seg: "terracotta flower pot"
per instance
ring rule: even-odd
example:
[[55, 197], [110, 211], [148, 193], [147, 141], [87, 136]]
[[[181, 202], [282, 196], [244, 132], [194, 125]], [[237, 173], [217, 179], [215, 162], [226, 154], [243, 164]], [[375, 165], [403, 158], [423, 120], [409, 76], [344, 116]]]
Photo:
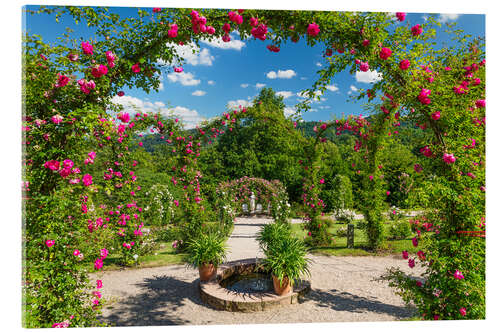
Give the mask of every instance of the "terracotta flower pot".
[[205, 282], [210, 280], [216, 275], [217, 267], [216, 267], [212, 264], [203, 264], [203, 265], [199, 267], [199, 270], [200, 280]]
[[289, 280], [288, 277], [285, 277], [281, 283], [277, 277], [273, 275], [273, 284], [275, 293], [280, 296], [283, 295], [288, 294], [291, 290], [291, 285]]

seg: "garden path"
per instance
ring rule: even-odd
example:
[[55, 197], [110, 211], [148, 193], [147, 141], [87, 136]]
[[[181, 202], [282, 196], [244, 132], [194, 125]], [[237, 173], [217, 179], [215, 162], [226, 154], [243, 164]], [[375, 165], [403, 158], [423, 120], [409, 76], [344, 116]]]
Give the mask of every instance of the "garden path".
[[[408, 267], [407, 262], [399, 257], [341, 257], [308, 255], [312, 261], [310, 269], [312, 290], [306, 296], [301, 304], [295, 304], [262, 312], [244, 313], [217, 311], [202, 303], [199, 296], [197, 270], [181, 265], [175, 265], [160, 267], [101, 272], [91, 277], [103, 280], [103, 297], [110, 303], [103, 310], [101, 319], [105, 322], [117, 326], [201, 325], [208, 324], [299, 323], [320, 322], [390, 321], [413, 317], [414, 309], [405, 307], [401, 298], [384, 282], [378, 279], [391, 266], [398, 267], [418, 278], [423, 269], [416, 267], [412, 270]], [[264, 218], [237, 218], [232, 236], [228, 242], [231, 253], [228, 259], [261, 256], [254, 236], [262, 224], [269, 223], [272, 219]]]

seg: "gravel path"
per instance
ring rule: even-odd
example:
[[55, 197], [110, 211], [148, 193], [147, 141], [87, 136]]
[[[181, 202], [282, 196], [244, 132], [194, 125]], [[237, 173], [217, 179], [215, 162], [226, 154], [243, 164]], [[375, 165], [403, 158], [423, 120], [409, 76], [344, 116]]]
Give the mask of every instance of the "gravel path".
[[[310, 322], [392, 321], [413, 316], [415, 310], [405, 307], [400, 297], [394, 294], [385, 281], [376, 280], [390, 267], [395, 265], [417, 277], [420, 272], [415, 269], [411, 270], [405, 260], [392, 257], [347, 257], [317, 256], [309, 255], [313, 262], [311, 266], [311, 278], [312, 290], [305, 298], [302, 304], [291, 305], [264, 312], [240, 313], [213, 310], [201, 303], [197, 286], [198, 274], [197, 270], [178, 265], [151, 268], [104, 272], [94, 276], [103, 279], [103, 296], [111, 303], [103, 310], [102, 319], [106, 322], [118, 326], [198, 325], [203, 324], [303, 323]], [[269, 223], [270, 219], [258, 218], [238, 218], [232, 235], [228, 242], [230, 249], [229, 260], [260, 256], [254, 236], [262, 224]]]

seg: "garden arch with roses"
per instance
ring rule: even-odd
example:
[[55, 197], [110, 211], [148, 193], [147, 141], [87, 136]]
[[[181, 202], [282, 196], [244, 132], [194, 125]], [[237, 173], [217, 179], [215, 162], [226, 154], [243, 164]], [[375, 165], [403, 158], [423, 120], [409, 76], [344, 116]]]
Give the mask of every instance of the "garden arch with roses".
[[[172, 46], [199, 42], [200, 38], [230, 40], [230, 31], [238, 30], [242, 40], [251, 38], [271, 42], [266, 45], [270, 52], [279, 52], [282, 44], [305, 38], [308, 45], [324, 43], [327, 66], [319, 71], [319, 79], [305, 93], [310, 97], [298, 107], [306, 112], [317, 91], [324, 91], [336, 73], [375, 70], [384, 76], [368, 90], [359, 92], [359, 98], [367, 97], [376, 110], [373, 118], [354, 117], [322, 123], [316, 130], [316, 138], [302, 161], [306, 174], [303, 197], [310, 230], [321, 239], [322, 231], [315, 227], [323, 206], [318, 190], [318, 145], [325, 141], [324, 132], [332, 126], [339, 133], [349, 130], [358, 137], [354, 150], [362, 156], [362, 164], [354, 167], [363, 178], [364, 214], [371, 246], [376, 249], [381, 239], [381, 203], [386, 192], [379, 180], [383, 171], [377, 160], [386, 136], [395, 135], [402, 120], [414, 122], [431, 137], [419, 150], [427, 159], [425, 165], [415, 166], [415, 171], [433, 177], [428, 190], [432, 197], [430, 218], [440, 225], [440, 233], [417, 233], [413, 243], [423, 248], [417, 258], [408, 258], [410, 267], [417, 261], [426, 268], [426, 283], [419, 285], [399, 271], [392, 271], [388, 278], [405, 300], [414, 302], [425, 319], [485, 318], [484, 239], [475, 236], [484, 232], [485, 154], [485, 116], [484, 47], [481, 40], [464, 40], [455, 47], [436, 49], [431, 44], [436, 23], [432, 18], [422, 25], [393, 27], [393, 20], [385, 13], [316, 12], [303, 11], [154, 9], [138, 11], [138, 17], [126, 20], [104, 8], [72, 7], [42, 7], [38, 13], [65, 14], [96, 29], [96, 41], [72, 41], [52, 47], [33, 35], [26, 35], [23, 44], [23, 103], [26, 111], [23, 119], [24, 259], [25, 324], [31, 327], [97, 325], [96, 314], [100, 306], [102, 281], [91, 285], [85, 272], [85, 263], [92, 260], [95, 270], [100, 270], [111, 246], [120, 250], [125, 261], [132, 260], [142, 236], [141, 208], [134, 199], [137, 162], [131, 158], [129, 147], [136, 142], [135, 133], [147, 131], [161, 135], [173, 160], [169, 171], [172, 184], [183, 189], [183, 196], [175, 201], [186, 213], [186, 237], [194, 237], [201, 232], [205, 214], [197, 161], [201, 147], [233, 127], [246, 109], [236, 109], [200, 126], [190, 135], [184, 133], [178, 119], [165, 119], [159, 115], [138, 112], [132, 117], [110, 101], [113, 96], [123, 96], [122, 87], [128, 85], [148, 91], [159, 88], [162, 63], [179, 63], [183, 61]], [[297, 123], [291, 121], [284, 130], [293, 131]], [[397, 20], [405, 22], [405, 13], [396, 13]], [[170, 69], [182, 73], [180, 64]]]

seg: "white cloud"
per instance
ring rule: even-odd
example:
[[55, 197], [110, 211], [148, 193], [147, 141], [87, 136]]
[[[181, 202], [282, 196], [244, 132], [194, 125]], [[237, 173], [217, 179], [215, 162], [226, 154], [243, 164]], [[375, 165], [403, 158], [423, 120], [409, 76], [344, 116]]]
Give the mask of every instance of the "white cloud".
[[437, 21], [441, 23], [445, 23], [449, 21], [453, 21], [458, 19], [459, 18], [461, 14], [440, 14], [437, 20]]
[[267, 78], [272, 79], [280, 78], [281, 79], [289, 79], [297, 75], [295, 71], [290, 69], [288, 70], [278, 70], [278, 72], [272, 71], [271, 71], [266, 74]]
[[316, 66], [321, 67], [322, 67], [322, 65], [319, 61], [318, 63], [317, 61]]
[[201, 81], [199, 79], [195, 79], [194, 74], [187, 72], [175, 73], [177, 72], [172, 72], [167, 75], [167, 79], [168, 78], [170, 82], [176, 83], [178, 82], [184, 86], [194, 86], [200, 84]]
[[178, 54], [180, 56], [185, 59], [186, 63], [194, 66], [201, 65], [212, 66], [214, 58], [210, 53], [209, 49], [205, 48], [201, 49], [195, 45], [190, 44], [186, 45], [180, 45], [174, 44], [174, 48]]
[[332, 107], [328, 105], [327, 105], [325, 106], [318, 106], [319, 109], [328, 109]]
[[262, 88], [266, 86], [266, 84], [262, 83], [256, 83], [255, 88], [258, 89]]
[[303, 80], [307, 80], [307, 77], [302, 77], [299, 79]]
[[211, 80], [210, 79], [207, 83], [210, 85], [215, 85], [215, 81]]
[[203, 39], [199, 40], [203, 43], [212, 47], [229, 50], [228, 49], [240, 51], [246, 44], [240, 40], [232, 39], [228, 42], [224, 42], [220, 36], [219, 38], [215, 38], [211, 40], [205, 39]]
[[193, 92], [192, 95], [195, 96], [203, 96], [207, 93], [206, 92], [201, 90], [197, 90]]
[[240, 83], [240, 87], [245, 88], [246, 88], [250, 85], [246, 83], [242, 83], [241, 85]]
[[358, 91], [358, 88], [353, 85], [350, 85], [350, 89], [348, 93], [348, 95], [350, 95], [354, 92]]
[[382, 74], [377, 72], [376, 70], [372, 71], [370, 70], [366, 72], [357, 71], [355, 75], [356, 80], [357, 82], [368, 83], [374, 83], [379, 81], [382, 80]]
[[277, 97], [278, 96], [282, 96], [285, 99], [290, 97], [294, 94], [290, 91], [278, 91], [280, 92], [276, 92]]
[[330, 85], [327, 85], [326, 88], [328, 90], [334, 92], [339, 90], [338, 86], [337, 86], [334, 84]]
[[227, 104], [229, 108], [237, 108], [240, 106], [245, 107], [249, 107], [253, 105], [253, 104], [251, 101], [240, 99], [236, 100], [234, 100], [228, 101], [228, 103]]
[[288, 106], [284, 108], [284, 116], [287, 117], [291, 116], [291, 115], [295, 114], [296, 110], [296, 109], [292, 107], [288, 107]]
[[174, 116], [179, 118], [184, 124], [186, 129], [194, 128], [198, 124], [205, 120], [196, 110], [192, 110], [185, 107], [179, 106], [172, 108], [167, 108], [164, 102], [158, 101], [154, 102], [144, 101], [138, 98], [126, 95], [121, 97], [115, 95], [112, 100], [113, 103], [122, 105], [125, 111], [129, 113], [133, 116], [137, 111], [146, 112], [157, 112], [167, 117], [171, 117]]
[[177, 116], [181, 119], [186, 129], [190, 129], [194, 128], [203, 121], [206, 119], [200, 115], [196, 110], [192, 110], [181, 106], [177, 106], [172, 109], [166, 109], [161, 113], [166, 116], [170, 115]]
[[[296, 95], [300, 98], [305, 99], [309, 97], [308, 92], [304, 92], [300, 91], [302, 92], [298, 92]], [[318, 90], [314, 92], [314, 98], [318, 97], [323, 95], [324, 94], [320, 91]]]

